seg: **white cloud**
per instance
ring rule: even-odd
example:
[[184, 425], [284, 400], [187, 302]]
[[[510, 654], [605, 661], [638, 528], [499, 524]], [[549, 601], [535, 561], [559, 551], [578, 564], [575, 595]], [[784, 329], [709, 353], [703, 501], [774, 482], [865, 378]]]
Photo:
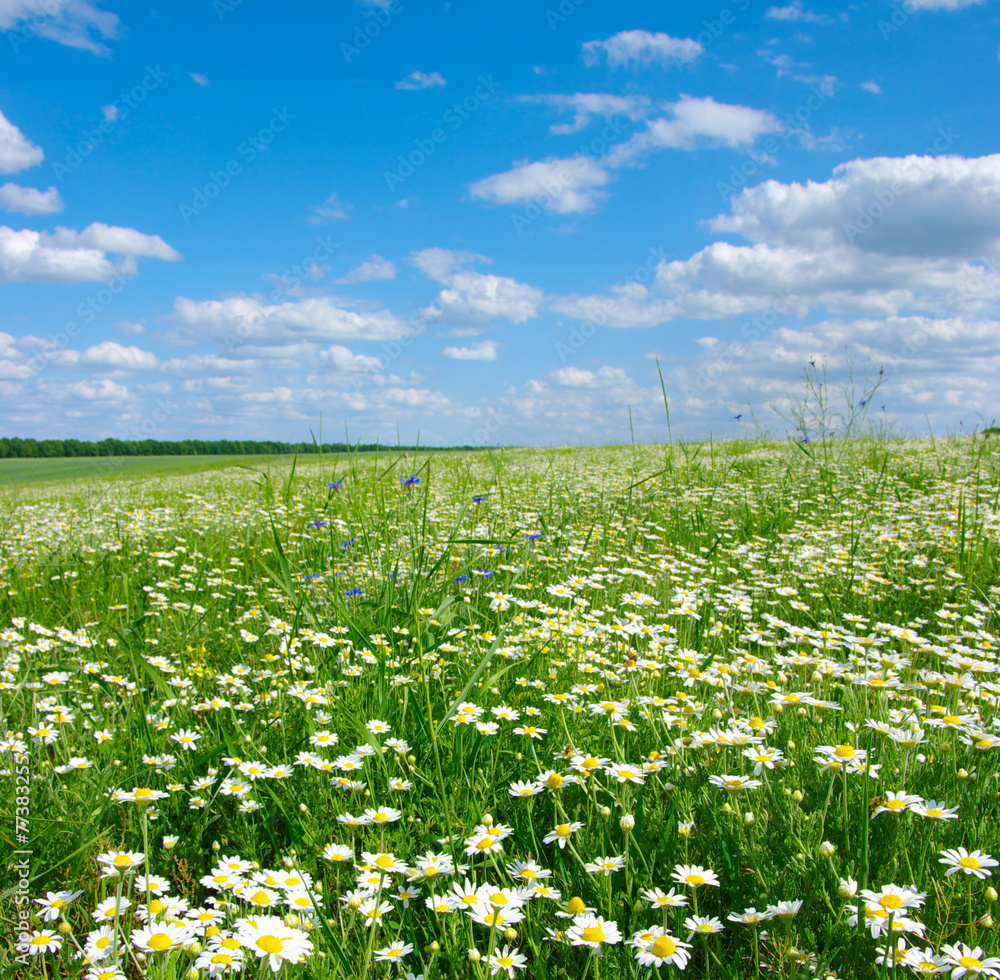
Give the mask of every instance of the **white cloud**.
[[474, 261], [490, 261], [481, 256], [432, 247], [413, 254], [412, 261], [428, 277], [445, 285], [432, 305], [423, 312], [428, 320], [462, 324], [482, 324], [494, 318], [503, 318], [514, 324], [522, 323], [537, 316], [539, 306], [545, 297], [542, 290], [509, 278], [470, 271], [463, 267]]
[[803, 9], [802, 0], [794, 0], [786, 6], [782, 7], [772, 6], [765, 12], [765, 18], [773, 20], [799, 22], [823, 25], [834, 23], [834, 19], [826, 15], [814, 13]]
[[558, 312], [613, 327], [650, 326], [680, 318], [714, 319], [772, 310], [782, 315], [803, 315], [811, 309], [888, 316], [904, 312], [942, 315], [993, 309], [1000, 300], [1000, 156], [971, 159], [956, 157], [916, 157], [857, 160], [838, 166], [829, 182], [803, 184], [768, 181], [733, 197], [730, 212], [707, 222], [713, 232], [741, 234], [752, 242], [750, 246], [717, 241], [684, 260], [660, 261], [651, 287], [634, 283], [614, 288], [604, 296], [561, 297], [550, 304]]
[[576, 133], [587, 127], [594, 116], [611, 117], [615, 115], [622, 115], [634, 121], [645, 117], [649, 113], [651, 102], [648, 96], [621, 96], [598, 93], [577, 93], [572, 95], [535, 95], [521, 96], [519, 101], [523, 102], [547, 105], [562, 111], [572, 112], [574, 116], [572, 123], [551, 125], [550, 129], [554, 134], [561, 135]]
[[352, 206], [342, 204], [339, 200], [336, 192], [329, 195], [322, 205], [313, 206], [308, 220], [312, 223], [326, 223], [349, 219], [349, 211]]
[[679, 149], [688, 150], [703, 144], [737, 148], [751, 145], [758, 136], [781, 130], [781, 123], [771, 112], [747, 107], [716, 102], [712, 97], [697, 98], [682, 96], [680, 100], [666, 107], [672, 114], [672, 118], [663, 117], [648, 121], [645, 130], [636, 134], [625, 143], [613, 148], [604, 161], [609, 166], [627, 165], [645, 154], [665, 149]]
[[512, 170], [487, 177], [470, 185], [469, 190], [472, 197], [498, 204], [507, 204], [536, 201], [547, 210], [558, 214], [583, 213], [592, 210], [604, 196], [601, 190], [611, 179], [606, 169], [590, 157], [580, 156], [566, 159], [553, 158], [543, 161], [516, 165]]
[[371, 368], [378, 369], [383, 365], [382, 358], [378, 356], [359, 355], [340, 345], [334, 345], [327, 349], [319, 351], [317, 356], [321, 363], [328, 364], [338, 371], [351, 372], [364, 371]]
[[124, 386], [118, 384], [106, 378], [101, 380], [87, 381], [82, 381], [66, 385], [64, 389], [66, 393], [90, 401], [96, 400], [103, 401], [121, 402], [128, 394], [128, 389]]
[[551, 377], [556, 384], [563, 387], [578, 388], [587, 388], [610, 387], [621, 385], [628, 382], [627, 374], [624, 369], [605, 365], [596, 372], [569, 366], [553, 371]]
[[447, 347], [442, 352], [444, 356], [452, 360], [488, 362], [496, 360], [499, 345], [496, 341], [486, 340], [466, 347]]
[[156, 367], [159, 361], [155, 354], [133, 346], [124, 346], [112, 341], [104, 341], [83, 351], [80, 358], [80, 363], [86, 365], [103, 366], [132, 371], [152, 369]]
[[23, 30], [28, 24], [39, 36], [67, 46], [106, 56], [110, 54], [108, 47], [95, 38], [114, 39], [119, 36], [120, 20], [116, 14], [98, 9], [101, 0], [0, 0], [0, 31], [15, 31], [10, 40], [15, 52], [31, 38]]
[[[111, 279], [119, 271], [135, 272], [134, 256], [148, 256], [170, 261], [180, 260], [181, 256], [158, 236], [144, 234], [135, 230], [94, 223], [80, 232], [60, 227], [50, 234], [25, 229], [18, 231], [0, 225], [0, 282], [76, 282]], [[108, 257], [109, 252], [126, 257], [116, 265]]]
[[120, 333], [127, 336], [138, 336], [146, 333], [146, 327], [140, 322], [135, 322], [123, 320], [116, 323], [116, 330]]
[[955, 11], [970, 6], [982, 4], [986, 0], [908, 0], [907, 6], [907, 10], [934, 10]]
[[665, 33], [652, 33], [642, 30], [630, 30], [621, 32], [604, 40], [595, 40], [583, 43], [584, 62], [590, 66], [600, 62], [602, 55], [606, 56], [610, 68], [658, 65], [678, 67], [689, 64], [704, 52], [703, 46], [691, 38], [674, 38]]
[[394, 263], [376, 254], [347, 273], [342, 278], [335, 280], [339, 284], [350, 284], [371, 281], [393, 279], [396, 275], [397, 269]]
[[[34, 145], [24, 137], [19, 128], [12, 123], [0, 111], [0, 173], [11, 174], [38, 164], [44, 159], [44, 151], [39, 147]], [[2, 6], [0, 6], [0, 25], [2, 25]]]
[[860, 87], [864, 90], [876, 95], [882, 94], [882, 90], [879, 84], [873, 81], [866, 81], [861, 83], [860, 82]]
[[118, 119], [119, 111], [117, 106], [112, 104], [110, 105], [105, 105], [101, 107], [104, 117], [107, 122], [113, 122]]
[[237, 347], [246, 355], [246, 345], [256, 345], [264, 348], [296, 341], [327, 342], [337, 340], [395, 340], [409, 333], [408, 326], [387, 310], [357, 312], [339, 306], [332, 298], [312, 297], [270, 305], [255, 296], [237, 296], [221, 300], [196, 301], [182, 297], [177, 298], [171, 317], [174, 327], [171, 338], [181, 342], [194, 342], [210, 339]]
[[442, 75], [436, 71], [429, 74], [419, 71], [414, 71], [405, 78], [395, 83], [395, 89], [400, 90], [416, 91], [434, 87], [445, 86], [446, 82]]
[[733, 197], [730, 215], [720, 215], [708, 223], [714, 232], [737, 232], [754, 242], [813, 249], [828, 248], [836, 244], [853, 244], [865, 251], [924, 257], [947, 256], [971, 259], [983, 257], [1000, 243], [1000, 154], [977, 158], [912, 156], [859, 159], [836, 166], [829, 181], [783, 184], [770, 179]]
[[51, 186], [44, 192], [37, 189], [20, 186], [13, 183], [7, 183], [0, 186], [0, 206], [9, 213], [17, 212], [29, 215], [42, 215], [54, 213], [62, 210], [63, 203], [59, 190]]
[[189, 72], [189, 75], [192, 81], [196, 84], [202, 87], [207, 87], [210, 83], [208, 77], [203, 74], [193, 72]]

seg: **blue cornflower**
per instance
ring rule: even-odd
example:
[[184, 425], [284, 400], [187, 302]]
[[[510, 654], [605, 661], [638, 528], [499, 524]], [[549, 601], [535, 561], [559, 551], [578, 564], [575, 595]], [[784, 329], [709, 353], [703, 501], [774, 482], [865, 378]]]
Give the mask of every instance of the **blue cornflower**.
[[468, 580], [468, 576], [466, 575], [461, 575], [454, 580], [456, 583], [460, 583]]
[[415, 474], [411, 474], [409, 478], [400, 477], [401, 484], [404, 486], [411, 486], [420, 484], [420, 480]]
[[348, 541], [342, 541], [340, 545], [342, 549], [347, 549], [353, 546], [355, 542], [355, 538], [353, 535]]
[[524, 535], [526, 539], [535, 540], [541, 539], [542, 535], [539, 533], [532, 534], [526, 534]]
[[348, 597], [355, 596], [362, 596], [363, 592], [361, 589], [356, 588], [345, 591], [344, 595]]
[[327, 522], [324, 520], [316, 519], [312, 522], [312, 526], [317, 529], [321, 528], [326, 526]]
[[328, 484], [328, 488], [335, 491], [339, 490], [343, 488], [343, 480], [331, 480]]
[[487, 496], [472, 496], [472, 502], [478, 504], [485, 502], [487, 500]]

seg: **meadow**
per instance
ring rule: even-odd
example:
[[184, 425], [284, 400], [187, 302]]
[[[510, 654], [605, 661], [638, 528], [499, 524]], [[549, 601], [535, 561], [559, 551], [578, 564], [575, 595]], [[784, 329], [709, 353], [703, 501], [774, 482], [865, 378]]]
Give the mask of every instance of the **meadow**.
[[993, 869], [1000, 864], [998, 682], [1000, 659], [1000, 449], [994, 439], [851, 439], [804, 443], [760, 441], [410, 456], [345, 456], [187, 474], [0, 489], [0, 772], [5, 873], [0, 892], [0, 971], [4, 977], [179, 980], [225, 976], [308, 978], [499, 976], [512, 978], [1000, 976]]

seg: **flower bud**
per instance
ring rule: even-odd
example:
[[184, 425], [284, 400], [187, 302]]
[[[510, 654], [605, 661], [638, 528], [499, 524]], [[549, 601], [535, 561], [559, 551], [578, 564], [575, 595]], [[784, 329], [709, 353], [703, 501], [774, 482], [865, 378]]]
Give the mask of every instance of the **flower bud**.
[[425, 952], [428, 954], [432, 954], [438, 952], [440, 949], [440, 944], [435, 940], [425, 946]]
[[513, 927], [509, 927], [505, 930], [504, 935], [507, 940], [512, 941], [516, 940], [518, 935], [517, 931]]
[[795, 790], [792, 794], [792, 799], [797, 803], [801, 803], [803, 799], [803, 793], [799, 790]]
[[722, 719], [723, 715], [722, 711], [717, 708], [714, 708], [711, 714], [713, 719], [717, 721]]
[[619, 821], [619, 824], [622, 830], [627, 832], [633, 830], [635, 826], [635, 819], [633, 815], [627, 813], [622, 815]]
[[216, 840], [211, 843], [211, 850], [214, 852], [218, 852], [220, 849], [220, 843]]
[[202, 943], [196, 941], [187, 948], [189, 952], [193, 955], [199, 955], [204, 949]]
[[470, 962], [479, 962], [481, 959], [481, 955], [478, 950], [474, 948], [470, 948], [468, 951], [468, 958]]
[[482, 815], [481, 822], [484, 826], [488, 827], [492, 827], [494, 823], [494, 818], [490, 813], [486, 813]]
[[731, 805], [726, 801], [721, 808], [722, 812], [727, 813], [732, 813], [733, 809]]
[[969, 778], [969, 773], [965, 768], [959, 769], [957, 774], [958, 778], [964, 780]]
[[412, 754], [407, 756], [407, 763], [412, 766], [416, 764], [416, 757]]
[[611, 808], [607, 806], [603, 806], [599, 809], [602, 816], [607, 817], [611, 815]]
[[754, 813], [748, 811], [744, 816], [744, 824], [747, 826], [752, 826], [755, 824], [756, 820]]
[[299, 923], [299, 918], [297, 914], [290, 912], [283, 917], [283, 924], [289, 928], [296, 928]]
[[988, 901], [993, 902], [997, 900], [998, 894], [995, 888], [991, 886], [985, 890], [985, 896]]
[[59, 925], [57, 928], [58, 932], [62, 935], [70, 935], [72, 932], [72, 926], [64, 920], [59, 923]]
[[990, 928], [995, 924], [991, 914], [987, 913], [980, 917], [977, 921], [979, 925], [985, 928]]
[[822, 857], [831, 857], [836, 851], [836, 847], [832, 842], [824, 841], [819, 847], [819, 852]]

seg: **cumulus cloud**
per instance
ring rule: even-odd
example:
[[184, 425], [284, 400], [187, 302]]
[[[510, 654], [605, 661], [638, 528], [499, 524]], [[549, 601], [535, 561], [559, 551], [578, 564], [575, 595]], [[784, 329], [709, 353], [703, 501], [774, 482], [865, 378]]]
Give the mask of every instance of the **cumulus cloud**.
[[793, 0], [789, 5], [781, 7], [772, 6], [765, 12], [765, 19], [807, 23], [818, 25], [825, 25], [834, 23], [834, 19], [827, 15], [814, 13], [804, 9], [801, 0]]
[[600, 93], [578, 93], [570, 95], [533, 95], [521, 96], [519, 101], [529, 103], [546, 105], [564, 112], [572, 112], [574, 117], [572, 123], [550, 125], [551, 133], [561, 135], [572, 134], [581, 131], [587, 127], [595, 116], [609, 118], [619, 114], [634, 121], [644, 118], [650, 112], [651, 102], [648, 96], [622, 96]]
[[414, 71], [405, 78], [395, 83], [395, 89], [400, 90], [416, 91], [428, 88], [437, 87], [446, 85], [446, 81], [440, 73], [436, 71], [429, 74], [419, 71]]
[[665, 33], [653, 33], [643, 30], [626, 30], [604, 40], [594, 40], [583, 43], [583, 55], [585, 63], [592, 66], [597, 64], [605, 57], [610, 68], [628, 67], [647, 67], [653, 65], [680, 67], [689, 64], [704, 52], [703, 46], [691, 38], [675, 38]]
[[[167, 261], [177, 261], [182, 257], [158, 235], [148, 235], [132, 229], [95, 223], [79, 232], [61, 227], [48, 234], [26, 229], [18, 231], [0, 225], [0, 282], [75, 282], [110, 279], [120, 272], [135, 272], [135, 256], [152, 257]], [[108, 258], [109, 253], [125, 257], [116, 265]]]
[[308, 219], [311, 223], [329, 223], [344, 220], [349, 220], [351, 206], [341, 203], [335, 191], [320, 205], [313, 206]]
[[156, 367], [159, 361], [155, 354], [134, 346], [124, 346], [112, 341], [105, 341], [83, 351], [80, 358], [80, 364], [107, 367], [129, 371], [152, 369]]
[[623, 144], [614, 147], [604, 160], [608, 166], [621, 166], [629, 164], [648, 153], [666, 149], [689, 150], [701, 145], [710, 145], [734, 148], [750, 146], [758, 136], [781, 130], [781, 123], [771, 112], [748, 107], [717, 102], [710, 97], [698, 98], [683, 95], [680, 100], [666, 107], [671, 115], [648, 121], [645, 130], [636, 134]]
[[[12, 123], [0, 111], [0, 173], [11, 174], [41, 163], [44, 158], [43, 150], [33, 144], [23, 135], [18, 127]], [[2, 6], [0, 6], [0, 26], [2, 26]]]
[[733, 196], [730, 211], [707, 222], [713, 232], [738, 234], [752, 242], [749, 246], [718, 240], [688, 258], [659, 262], [652, 285], [626, 284], [598, 296], [562, 297], [551, 304], [556, 311], [605, 326], [648, 326], [681, 318], [714, 319], [775, 309], [800, 316], [815, 308], [834, 313], [893, 315], [903, 312], [944, 314], [980, 310], [1000, 300], [1000, 155], [975, 159], [956, 157], [918, 157], [859, 159], [836, 167], [830, 181], [786, 184], [771, 180]]
[[489, 362], [496, 360], [499, 344], [489, 339], [481, 342], [464, 347], [447, 346], [442, 352], [444, 356], [452, 360]]
[[934, 10], [955, 11], [970, 6], [983, 4], [986, 0], [908, 0], [907, 10]]
[[513, 324], [522, 323], [537, 316], [539, 306], [545, 297], [542, 290], [510, 278], [470, 271], [466, 266], [474, 262], [489, 262], [485, 257], [441, 248], [429, 248], [413, 254], [412, 259], [414, 265], [430, 278], [445, 285], [434, 303], [423, 312], [427, 319], [449, 323], [466, 324], [483, 324], [494, 318], [506, 319]]
[[318, 358], [321, 363], [328, 365], [338, 371], [351, 372], [364, 371], [372, 368], [377, 369], [382, 367], [382, 357], [356, 354], [344, 346], [334, 345], [327, 349], [319, 351]]
[[207, 87], [210, 83], [210, 82], [207, 76], [203, 74], [194, 72], [189, 72], [189, 76], [193, 82], [201, 87]]
[[0, 205], [9, 213], [22, 213], [29, 216], [51, 214], [62, 210], [63, 203], [59, 190], [51, 186], [44, 192], [37, 189], [24, 187], [9, 182], [0, 186]]
[[104, 0], [0, 0], [0, 30], [16, 32], [11, 36], [11, 45], [16, 51], [31, 38], [23, 30], [28, 24], [37, 35], [63, 45], [87, 51], [100, 56], [108, 56], [111, 50], [97, 38], [108, 40], [118, 38], [120, 31], [120, 20], [116, 14], [98, 9]]
[[245, 354], [248, 344], [266, 348], [297, 341], [327, 342], [337, 340], [395, 340], [409, 333], [408, 326], [387, 310], [357, 312], [338, 305], [335, 300], [327, 297], [311, 297], [271, 304], [253, 296], [237, 296], [219, 300], [196, 301], [183, 297], [177, 298], [171, 317], [173, 327], [170, 338], [179, 342], [196, 342], [206, 339], [237, 345]]
[[351, 284], [372, 281], [393, 279], [396, 275], [397, 269], [394, 263], [376, 254], [335, 281], [339, 284]]
[[[470, 185], [470, 197], [501, 205], [532, 202], [554, 214], [585, 213], [593, 210], [606, 196], [605, 186], [612, 180], [611, 169], [635, 164], [651, 153], [667, 149], [690, 150], [703, 146], [738, 148], [750, 146], [758, 136], [782, 129], [780, 121], [768, 111], [717, 102], [710, 97], [700, 98], [682, 96], [678, 101], [664, 106], [669, 115], [647, 120], [645, 128], [598, 159], [582, 154], [569, 158], [551, 158], [543, 161], [516, 164], [511, 170], [489, 176]], [[564, 131], [572, 132], [593, 113], [629, 114], [638, 119], [645, 111], [647, 104], [640, 98], [617, 101], [617, 96], [595, 95], [544, 97], [550, 104], [573, 109], [577, 118]]]
[[553, 158], [543, 161], [521, 164], [506, 172], [498, 173], [473, 183], [469, 189], [472, 197], [502, 205], [539, 200], [545, 209], [558, 214], [590, 212], [605, 195], [601, 190], [612, 178], [603, 165], [588, 157], [580, 156], [566, 159]]

